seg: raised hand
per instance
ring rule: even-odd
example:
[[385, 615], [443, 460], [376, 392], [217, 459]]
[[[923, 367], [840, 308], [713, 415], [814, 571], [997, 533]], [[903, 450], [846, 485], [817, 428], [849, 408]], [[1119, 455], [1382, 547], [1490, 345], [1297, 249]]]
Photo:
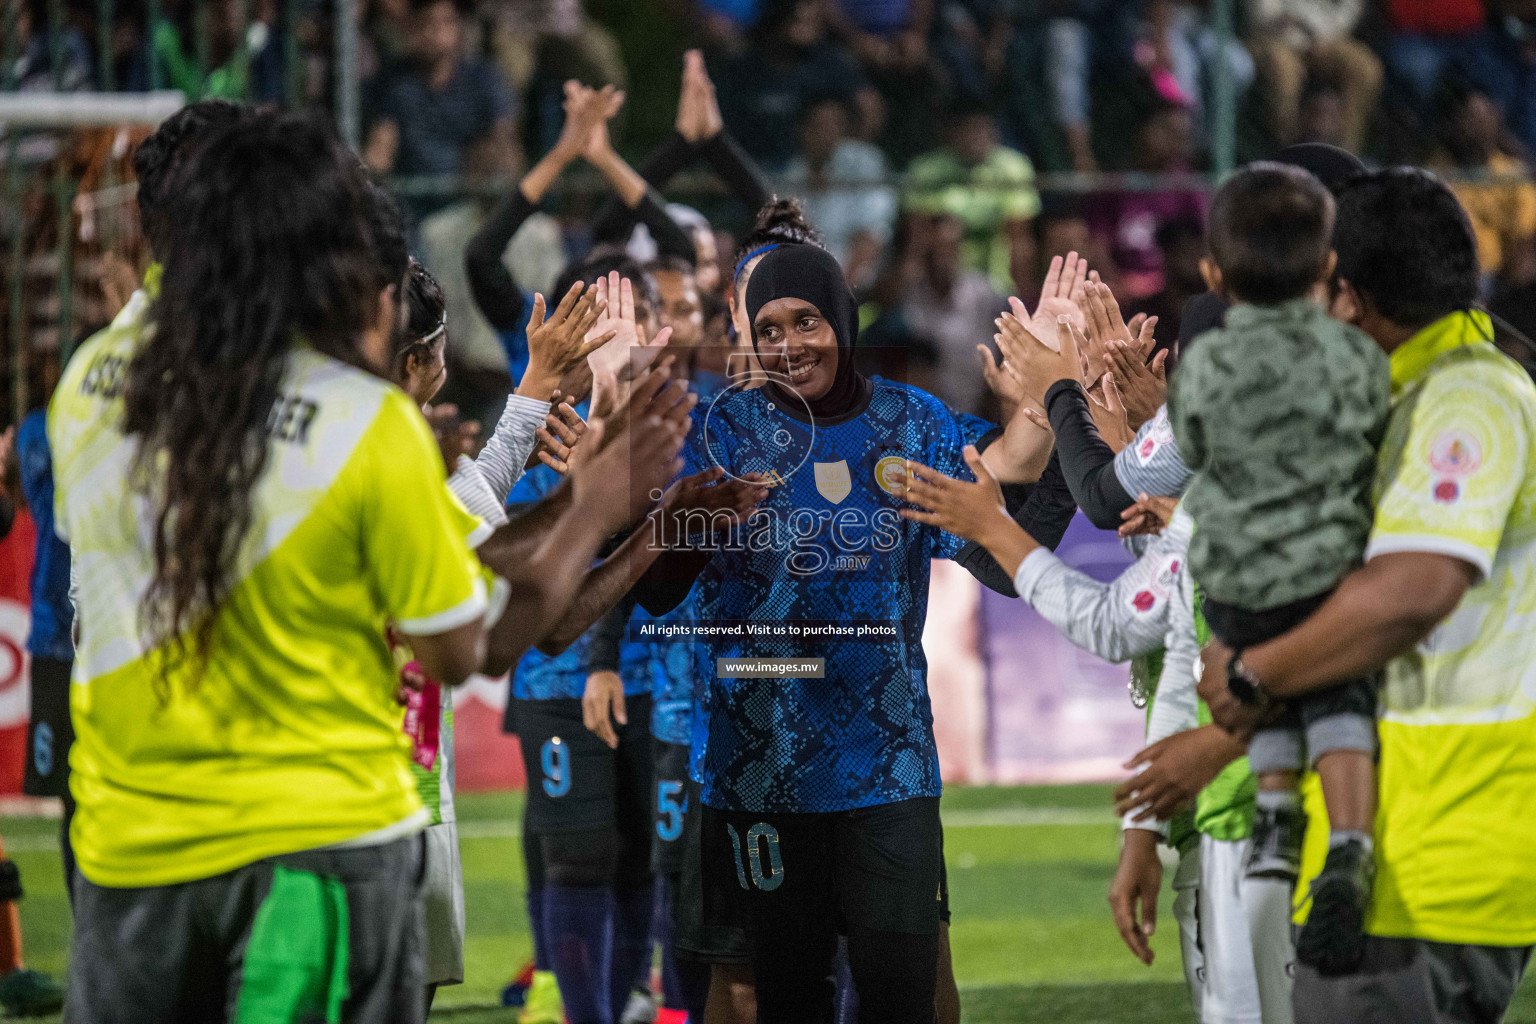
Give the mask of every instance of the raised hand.
[[588, 161], [597, 165], [614, 154], [607, 123], [622, 109], [626, 94], [607, 85], [593, 100], [592, 123], [582, 152]]
[[[573, 499], [598, 518], [608, 533], [615, 533], [635, 522], [655, 504], [658, 496], [683, 467], [678, 454], [687, 432], [688, 414], [695, 396], [688, 395], [681, 381], [669, 381], [670, 364], [652, 368], [636, 383], [635, 394], [648, 400], [637, 402], [633, 399], [620, 416], [591, 423], [585, 441], [568, 467]], [[596, 448], [588, 454], [589, 444]]]
[[999, 365], [990, 347], [979, 343], [976, 347], [981, 360], [982, 370], [987, 386], [998, 400], [1001, 421], [1005, 423], [1010, 422], [1026, 399], [1023, 389], [1015, 378], [1003, 366]]
[[[1139, 341], [1133, 345], [1120, 341], [1112, 341], [1109, 346], [1106, 355], [1115, 382], [1119, 388], [1124, 403], [1127, 420], [1133, 431], [1152, 418], [1166, 400], [1167, 388], [1165, 365], [1167, 350], [1157, 352], [1150, 364], [1146, 362]], [[1156, 318], [1152, 317], [1146, 323], [1155, 324]], [[1144, 328], [1144, 332], [1150, 335], [1150, 328]]]
[[563, 377], [615, 336], [594, 330], [605, 313], [605, 300], [600, 292], [576, 282], [561, 300], [554, 313], [547, 318], [545, 300], [541, 294], [535, 295], [527, 332], [529, 351], [529, 365], [517, 389], [518, 394], [545, 401], [555, 391]]
[[593, 131], [606, 124], [608, 108], [614, 103], [615, 89], [610, 85], [598, 91], [584, 86], [574, 79], [564, 82], [564, 122], [552, 152], [557, 153], [565, 163], [582, 156], [588, 147]]
[[1129, 426], [1119, 391], [1112, 375], [1106, 372], [1101, 379], [1102, 401], [1091, 389], [1087, 393], [1091, 414], [1102, 439], [1117, 453], [1134, 440], [1135, 430]]
[[[1028, 326], [1014, 314], [1005, 313], [994, 322], [1000, 331], [994, 336], [1004, 357], [1003, 367], [1015, 379], [1027, 403], [1042, 409], [1045, 394], [1055, 382], [1063, 379], [1082, 380], [1078, 341], [1082, 335], [1064, 313], [1052, 327], [1052, 335], [1036, 334], [1034, 322]], [[1040, 339], [1053, 336], [1058, 344], [1053, 348]]]
[[646, 327], [637, 320], [632, 282], [615, 271], [594, 284], [600, 301], [604, 301], [604, 310], [590, 328], [588, 338], [598, 343], [587, 350], [594, 383], [594, 410], [600, 403], [605, 410], [622, 404], [625, 382], [651, 365], [664, 349], [672, 334], [670, 327], [659, 330], [654, 338], [650, 337]]
[[1023, 322], [1028, 323], [1039, 337], [1050, 337], [1056, 322], [1061, 315], [1069, 316], [1080, 330], [1086, 329], [1086, 319], [1081, 304], [1088, 278], [1087, 261], [1074, 252], [1068, 252], [1066, 257], [1053, 257], [1043, 283], [1039, 302], [1033, 314], [1027, 314], [1023, 303], [1015, 297], [1009, 300], [1013, 314]]
[[1015, 526], [1007, 513], [1000, 485], [988, 469], [974, 446], [966, 445], [962, 455], [978, 479], [973, 483], [951, 478], [925, 465], [909, 460], [904, 463], [905, 474], [901, 494], [902, 498], [916, 507], [900, 509], [903, 518], [942, 529], [964, 539], [984, 544], [1000, 529]]

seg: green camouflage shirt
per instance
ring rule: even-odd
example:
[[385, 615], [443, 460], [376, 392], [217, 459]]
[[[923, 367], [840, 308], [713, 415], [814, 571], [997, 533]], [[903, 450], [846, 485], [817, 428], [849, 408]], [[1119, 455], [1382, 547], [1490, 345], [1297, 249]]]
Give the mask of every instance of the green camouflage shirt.
[[1198, 525], [1189, 552], [1191, 570], [1209, 598], [1252, 611], [1267, 610], [1328, 591], [1362, 555], [1373, 520], [1371, 497], [1376, 451], [1383, 436], [1389, 408], [1388, 359], [1368, 335], [1334, 319], [1309, 299], [1297, 299], [1270, 308], [1240, 303], [1227, 312], [1224, 326], [1205, 334], [1181, 358], [1168, 395], [1170, 421], [1181, 452], [1194, 476], [1183, 502]]

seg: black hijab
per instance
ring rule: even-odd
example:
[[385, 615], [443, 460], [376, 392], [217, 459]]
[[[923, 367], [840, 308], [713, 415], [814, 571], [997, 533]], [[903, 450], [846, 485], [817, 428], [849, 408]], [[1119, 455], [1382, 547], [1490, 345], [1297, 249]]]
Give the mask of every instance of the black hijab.
[[834, 381], [827, 393], [814, 401], [798, 395], [771, 378], [764, 388], [769, 398], [790, 415], [803, 418], [802, 411], [807, 406], [817, 422], [828, 424], [848, 420], [864, 412], [873, 389], [868, 380], [856, 372], [852, 355], [858, 332], [858, 309], [837, 260], [823, 248], [807, 244], [784, 244], [766, 254], [753, 270], [747, 286], [746, 306], [755, 353], [758, 342], [754, 320], [762, 307], [779, 298], [795, 298], [815, 306], [833, 329], [837, 343], [837, 362]]

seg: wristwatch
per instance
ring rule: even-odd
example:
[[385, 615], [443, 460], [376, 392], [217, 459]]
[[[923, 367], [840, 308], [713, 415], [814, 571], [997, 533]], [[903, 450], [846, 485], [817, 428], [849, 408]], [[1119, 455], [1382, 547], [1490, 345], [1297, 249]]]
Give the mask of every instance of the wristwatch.
[[1270, 702], [1269, 696], [1264, 692], [1258, 679], [1241, 661], [1241, 651], [1235, 651], [1227, 667], [1227, 684], [1230, 693], [1245, 707], [1260, 708], [1267, 706]]

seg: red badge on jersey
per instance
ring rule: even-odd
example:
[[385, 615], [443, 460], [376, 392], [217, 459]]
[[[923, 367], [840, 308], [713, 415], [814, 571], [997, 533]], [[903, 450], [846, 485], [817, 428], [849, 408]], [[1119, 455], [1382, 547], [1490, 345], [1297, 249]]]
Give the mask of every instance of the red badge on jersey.
[[1444, 479], [1437, 482], [1434, 487], [1433, 494], [1437, 502], [1449, 504], [1455, 502], [1459, 497], [1459, 486], [1456, 481], [1449, 479]]
[[1153, 593], [1147, 590], [1139, 591], [1134, 597], [1133, 602], [1134, 606], [1138, 612], [1145, 613], [1151, 610], [1155, 603], [1156, 599]]

